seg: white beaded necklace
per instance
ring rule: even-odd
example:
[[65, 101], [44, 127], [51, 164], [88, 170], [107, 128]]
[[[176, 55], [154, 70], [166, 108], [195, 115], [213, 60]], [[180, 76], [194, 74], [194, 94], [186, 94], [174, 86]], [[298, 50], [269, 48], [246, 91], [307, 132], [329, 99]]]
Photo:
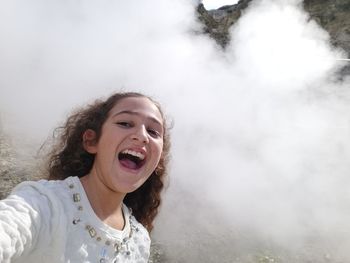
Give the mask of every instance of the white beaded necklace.
[[[121, 241], [114, 241], [101, 237], [96, 230], [92, 225], [85, 222], [85, 229], [89, 234], [91, 238], [97, 242], [106, 245], [102, 249], [100, 253], [100, 263], [105, 263], [107, 260], [108, 247], [112, 247], [114, 251], [114, 256], [115, 258], [113, 262], [117, 262], [118, 255], [123, 254], [130, 257], [131, 252], [129, 246], [129, 242], [132, 237], [134, 232], [138, 232], [140, 230], [135, 225], [133, 221], [132, 213], [130, 209], [129, 217], [130, 231], [128, 236], [123, 238]], [[73, 201], [77, 206], [77, 210], [82, 213], [83, 207], [81, 203], [81, 197], [79, 192], [75, 192], [75, 186], [72, 182], [68, 186], [72, 193], [72, 197]], [[77, 218], [73, 219], [72, 224], [77, 225], [83, 223], [81, 217], [81, 213]]]

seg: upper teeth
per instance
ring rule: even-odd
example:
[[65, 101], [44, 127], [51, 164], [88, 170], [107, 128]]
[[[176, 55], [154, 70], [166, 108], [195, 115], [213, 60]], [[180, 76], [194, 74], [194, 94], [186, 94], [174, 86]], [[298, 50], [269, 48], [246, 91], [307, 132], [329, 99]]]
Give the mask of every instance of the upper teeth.
[[145, 158], [145, 155], [139, 152], [138, 152], [131, 150], [125, 150], [121, 153], [126, 154], [127, 154], [135, 156], [142, 160]]

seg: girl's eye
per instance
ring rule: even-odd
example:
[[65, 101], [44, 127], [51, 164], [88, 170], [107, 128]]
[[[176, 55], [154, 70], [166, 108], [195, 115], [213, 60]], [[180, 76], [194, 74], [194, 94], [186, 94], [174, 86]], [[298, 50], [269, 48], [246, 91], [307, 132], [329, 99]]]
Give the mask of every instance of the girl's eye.
[[122, 122], [117, 122], [117, 125], [123, 127], [127, 128], [132, 127], [132, 123], [128, 122], [120, 121]]
[[161, 136], [159, 132], [153, 129], [149, 129], [147, 130], [150, 135], [155, 138], [157, 138]]

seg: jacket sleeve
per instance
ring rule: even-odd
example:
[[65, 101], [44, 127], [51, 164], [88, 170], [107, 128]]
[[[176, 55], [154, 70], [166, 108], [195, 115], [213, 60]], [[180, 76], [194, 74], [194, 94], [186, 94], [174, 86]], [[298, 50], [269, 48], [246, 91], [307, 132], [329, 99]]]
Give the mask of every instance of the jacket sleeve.
[[34, 187], [29, 184], [27, 186], [25, 183], [20, 185], [5, 199], [0, 201], [0, 262], [7, 263], [28, 253], [37, 246], [39, 235], [45, 235], [48, 229], [46, 220], [50, 218], [50, 204], [49, 199]]

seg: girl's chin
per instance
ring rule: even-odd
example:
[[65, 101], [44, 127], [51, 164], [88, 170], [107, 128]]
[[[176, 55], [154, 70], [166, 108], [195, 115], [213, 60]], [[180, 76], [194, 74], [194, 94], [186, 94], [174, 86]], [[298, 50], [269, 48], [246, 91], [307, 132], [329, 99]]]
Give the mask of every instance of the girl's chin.
[[120, 192], [124, 194], [126, 194], [131, 193], [137, 190], [142, 184], [140, 182], [130, 183], [132, 182], [128, 183], [130, 182], [124, 182], [123, 184], [118, 186], [118, 190], [120, 190], [117, 192]]

